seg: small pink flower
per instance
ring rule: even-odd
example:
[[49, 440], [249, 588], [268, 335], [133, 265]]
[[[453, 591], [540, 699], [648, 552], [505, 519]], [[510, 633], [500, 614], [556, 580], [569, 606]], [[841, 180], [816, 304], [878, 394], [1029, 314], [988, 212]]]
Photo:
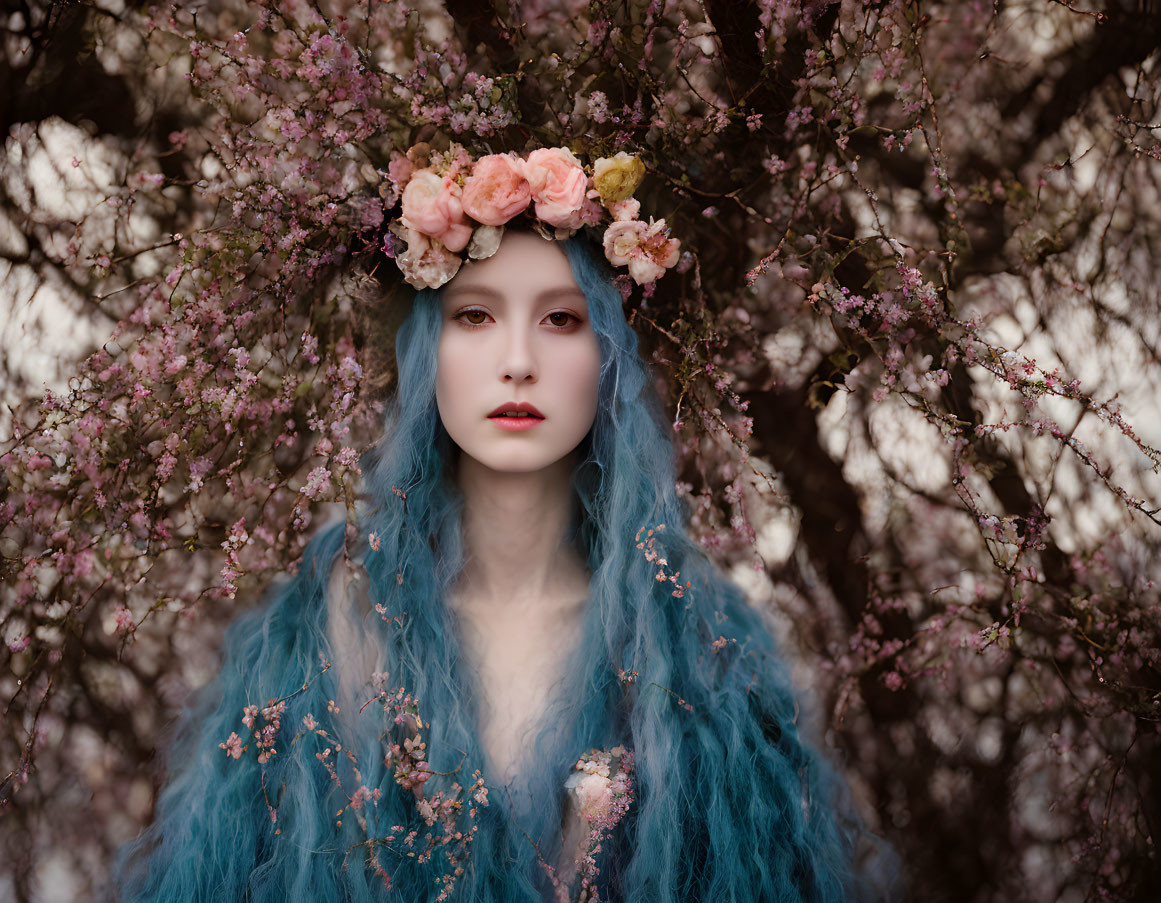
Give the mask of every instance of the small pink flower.
[[242, 751], [242, 744], [241, 739], [236, 732], [232, 732], [225, 743], [219, 744], [219, 748], [225, 750], [228, 757], [236, 759], [240, 758]]
[[372, 791], [364, 785], [357, 788], [351, 799], [351, 808], [355, 810], [359, 810], [363, 808], [364, 803], [372, 799], [373, 797]]
[[531, 200], [531, 188], [525, 176], [523, 162], [511, 154], [490, 154], [479, 159], [464, 186], [462, 196], [462, 208], [465, 213], [484, 225], [501, 226], [526, 209]]
[[115, 615], [116, 625], [116, 629], [118, 633], [123, 635], [132, 632], [135, 628], [135, 622], [131, 611], [127, 608], [123, 606], [116, 610]]
[[636, 220], [640, 211], [640, 202], [634, 198], [629, 198], [625, 200], [614, 202], [609, 205], [609, 209], [616, 221], [629, 221]]
[[525, 162], [524, 171], [530, 187], [537, 217], [546, 224], [561, 228], [578, 228], [585, 208], [587, 177], [580, 162], [569, 149], [561, 147], [537, 149], [530, 154]]
[[430, 170], [425, 169], [415, 173], [409, 181], [402, 197], [402, 223], [413, 230], [440, 241], [447, 250], [454, 252], [463, 251], [471, 237], [472, 228], [464, 216], [461, 200], [462, 189], [451, 177], [442, 177]]
[[389, 179], [394, 185], [397, 192], [402, 192], [406, 186], [415, 170], [413, 162], [405, 155], [397, 151], [392, 154], [388, 167]]

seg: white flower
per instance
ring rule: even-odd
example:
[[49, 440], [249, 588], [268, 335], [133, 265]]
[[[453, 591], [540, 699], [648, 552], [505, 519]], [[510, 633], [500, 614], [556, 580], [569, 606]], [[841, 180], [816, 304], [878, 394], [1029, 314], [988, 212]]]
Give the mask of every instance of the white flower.
[[408, 244], [404, 253], [397, 253], [396, 260], [408, 284], [416, 288], [438, 288], [446, 283], [457, 273], [462, 261], [458, 255], [450, 252], [441, 242], [398, 222], [392, 225], [391, 231]]
[[576, 803], [581, 817], [592, 822], [608, 812], [613, 802], [612, 783], [607, 775], [608, 769], [605, 765], [605, 774], [578, 771], [571, 775], [565, 785]]

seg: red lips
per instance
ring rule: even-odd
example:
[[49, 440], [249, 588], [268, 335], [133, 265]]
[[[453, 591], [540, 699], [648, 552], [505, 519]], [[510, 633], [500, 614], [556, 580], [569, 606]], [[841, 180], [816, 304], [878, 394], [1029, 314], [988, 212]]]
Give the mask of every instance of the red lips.
[[528, 403], [517, 403], [509, 402], [500, 406], [491, 412], [488, 416], [493, 417], [501, 416], [510, 412], [527, 414], [538, 419], [544, 419], [544, 415], [534, 406]]

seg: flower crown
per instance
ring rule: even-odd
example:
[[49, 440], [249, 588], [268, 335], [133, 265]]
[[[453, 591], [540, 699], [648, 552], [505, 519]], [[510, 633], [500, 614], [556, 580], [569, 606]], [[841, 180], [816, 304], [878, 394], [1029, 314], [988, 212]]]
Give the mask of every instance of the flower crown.
[[463, 147], [453, 144], [448, 151], [438, 152], [421, 143], [393, 159], [388, 170], [392, 181], [402, 193], [402, 217], [392, 222], [383, 250], [395, 259], [408, 283], [417, 288], [439, 288], [454, 276], [465, 259], [485, 259], [497, 251], [505, 224], [532, 207], [540, 234], [553, 239], [566, 239], [583, 226], [599, 226], [607, 211], [613, 217], [603, 236], [604, 252], [611, 265], [628, 267], [629, 274], [638, 285], [652, 283], [678, 262], [680, 242], [670, 236], [664, 219], [639, 221], [640, 203], [632, 197], [646, 170], [638, 157], [623, 152], [595, 161], [590, 176], [572, 151], [563, 147], [536, 149], [523, 158], [511, 153], [488, 154], [474, 161]]

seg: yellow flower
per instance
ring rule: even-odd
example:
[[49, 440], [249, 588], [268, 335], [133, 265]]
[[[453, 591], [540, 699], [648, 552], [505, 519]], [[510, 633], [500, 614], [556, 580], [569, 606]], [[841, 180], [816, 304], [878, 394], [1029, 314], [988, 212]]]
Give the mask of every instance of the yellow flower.
[[594, 163], [593, 184], [599, 193], [603, 204], [607, 205], [630, 198], [642, 181], [645, 171], [644, 165], [639, 158], [623, 151], [610, 158], [600, 158]]

